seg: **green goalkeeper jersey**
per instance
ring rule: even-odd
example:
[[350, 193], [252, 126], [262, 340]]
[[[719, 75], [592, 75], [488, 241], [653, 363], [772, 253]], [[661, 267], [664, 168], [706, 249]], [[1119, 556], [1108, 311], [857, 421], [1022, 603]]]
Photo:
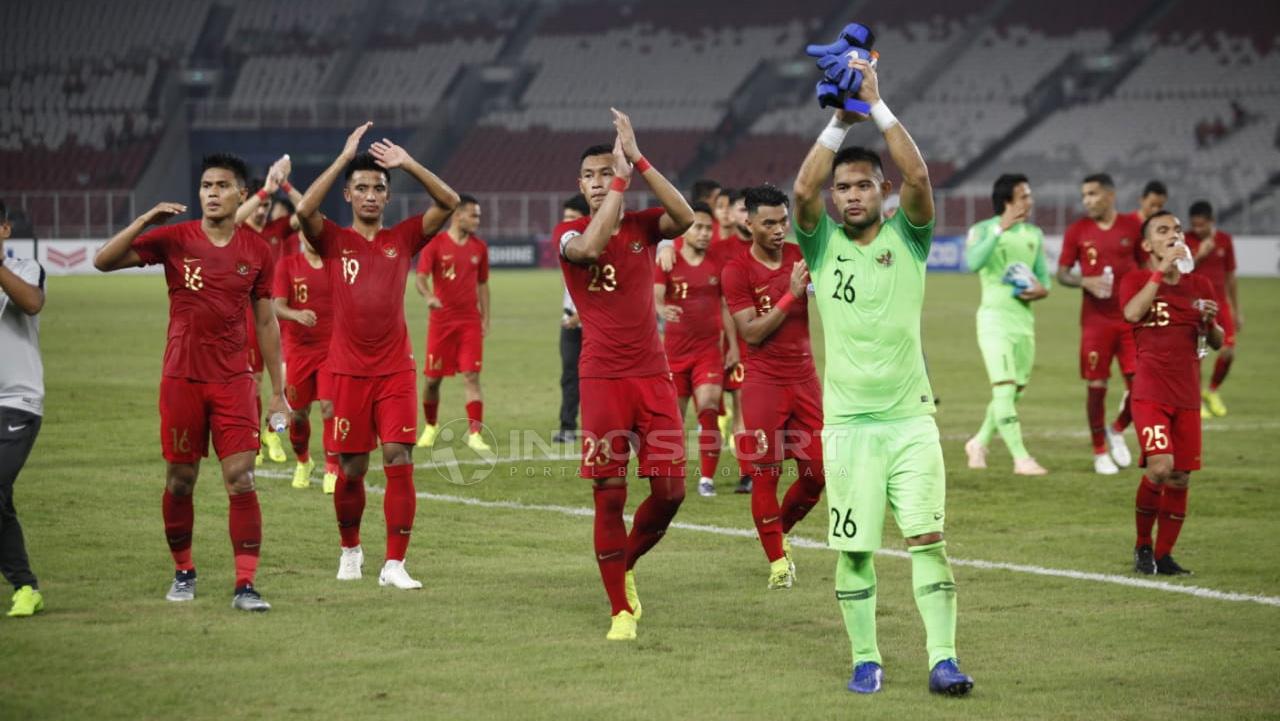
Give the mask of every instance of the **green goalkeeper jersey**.
[[1051, 287], [1044, 250], [1044, 237], [1041, 229], [1030, 223], [1019, 223], [998, 234], [1000, 216], [996, 216], [980, 222], [971, 227], [966, 240], [965, 259], [970, 270], [979, 274], [982, 292], [979, 314], [987, 327], [995, 327], [1012, 334], [1034, 334], [1034, 318], [1030, 303], [1013, 296], [1013, 286], [1002, 281], [1010, 265], [1020, 262], [1029, 267], [1039, 282], [1046, 288]]
[[796, 236], [810, 271], [825, 337], [824, 415], [827, 427], [870, 421], [892, 420], [935, 413], [933, 393], [927, 376], [921, 344], [921, 320], [925, 289], [926, 264], [932, 240], [933, 222], [920, 227], [912, 225], [901, 211], [883, 224], [874, 240], [865, 246], [853, 242], [838, 223], [824, 213], [812, 233], [796, 227]]

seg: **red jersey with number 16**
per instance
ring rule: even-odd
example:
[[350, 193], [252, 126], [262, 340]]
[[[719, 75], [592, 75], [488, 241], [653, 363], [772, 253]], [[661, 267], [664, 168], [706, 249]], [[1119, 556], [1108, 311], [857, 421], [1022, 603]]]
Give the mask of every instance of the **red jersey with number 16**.
[[[795, 299], [787, 311], [787, 317], [779, 327], [759, 345], [746, 345], [745, 358], [750, 381], [760, 381], [773, 385], [792, 385], [816, 377], [816, 368], [813, 361], [808, 321], [808, 299], [806, 294]], [[799, 247], [791, 243], [783, 243], [781, 265], [776, 269], [769, 269], [750, 252], [742, 254], [727, 264], [722, 274], [725, 296], [730, 312], [734, 314], [746, 309], [753, 309], [758, 317], [767, 314], [790, 289], [790, 278], [794, 264], [804, 259]]]
[[[1196, 409], [1200, 407], [1200, 365], [1197, 353], [1198, 338], [1201, 326], [1201, 312], [1195, 306], [1197, 300], [1219, 300], [1210, 282], [1202, 276], [1187, 274], [1181, 276], [1177, 284], [1161, 283], [1154, 301], [1144, 318], [1133, 326], [1137, 352], [1137, 370], [1131, 389], [1132, 399], [1172, 405], [1179, 408]], [[1116, 296], [1122, 305], [1137, 295], [1148, 282], [1152, 274], [1150, 270], [1137, 270], [1126, 275], [1121, 281]]]
[[284, 256], [276, 267], [272, 297], [285, 299], [289, 307], [295, 310], [312, 310], [316, 315], [316, 325], [309, 327], [298, 322], [281, 319], [280, 324], [284, 357], [291, 369], [299, 370], [298, 377], [305, 377], [311, 369], [320, 368], [328, 354], [334, 325], [330, 274], [325, 264], [318, 268], [312, 266], [304, 253]]
[[1111, 228], [1103, 229], [1091, 218], [1081, 218], [1068, 227], [1064, 235], [1062, 250], [1059, 260], [1059, 268], [1069, 268], [1079, 261], [1083, 277], [1102, 276], [1107, 265], [1111, 267], [1114, 275], [1112, 294], [1107, 298], [1099, 298], [1086, 291], [1082, 291], [1081, 324], [1086, 325], [1101, 321], [1123, 321], [1121, 306], [1117, 301], [1116, 288], [1127, 273], [1140, 267], [1143, 260], [1140, 253], [1141, 239], [1140, 232], [1141, 226], [1131, 214], [1118, 214]]
[[665, 211], [661, 207], [625, 213], [618, 230], [609, 240], [597, 261], [589, 266], [569, 262], [563, 255], [566, 244], [584, 232], [590, 222], [590, 216], [559, 224], [551, 235], [560, 249], [560, 261], [567, 288], [582, 320], [583, 336], [578, 375], [583, 378], [620, 378], [664, 374], [670, 371], [657, 328], [653, 291], [656, 244], [662, 240], [658, 223]]
[[404, 316], [404, 294], [413, 256], [428, 243], [422, 232], [422, 215], [411, 217], [392, 227], [380, 229], [370, 241], [351, 228], [343, 228], [325, 218], [322, 232], [310, 242], [329, 268], [333, 296], [335, 323], [327, 362], [330, 373], [359, 376], [380, 376], [416, 369]]

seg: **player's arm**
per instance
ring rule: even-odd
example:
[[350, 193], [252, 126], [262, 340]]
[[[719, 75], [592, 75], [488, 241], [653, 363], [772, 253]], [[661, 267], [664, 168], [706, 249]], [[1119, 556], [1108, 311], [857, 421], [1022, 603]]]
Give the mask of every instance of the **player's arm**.
[[41, 285], [43, 272], [34, 263], [37, 275], [31, 282], [4, 266], [3, 253], [0, 251], [0, 289], [17, 308], [28, 315], [36, 315], [41, 311], [45, 302], [45, 292]]
[[925, 226], [934, 220], [935, 212], [931, 183], [927, 166], [916, 144], [908, 132], [883, 102], [878, 91], [878, 77], [875, 69], [867, 60], [853, 59], [850, 64], [853, 69], [862, 73], [863, 77], [858, 93], [858, 98], [871, 105], [871, 117], [883, 134], [891, 159], [902, 175], [902, 187], [900, 191], [900, 210], [912, 226], [919, 227]]
[[782, 326], [788, 315], [787, 310], [791, 304], [805, 297], [809, 276], [804, 261], [797, 261], [792, 269], [789, 291], [772, 306], [766, 314], [758, 315], [753, 307], [743, 309], [733, 313], [733, 320], [739, 334], [751, 345], [760, 345]]
[[793, 185], [793, 193], [795, 204], [795, 220], [798, 240], [803, 240], [801, 233], [809, 234], [815, 231], [825, 212], [825, 202], [822, 195], [822, 188], [830, 178], [834, 159], [841, 146], [850, 127], [867, 118], [854, 113], [841, 110], [835, 113], [828, 125], [819, 136], [804, 158]]
[[636, 167], [665, 211], [659, 220], [659, 227], [662, 238], [673, 238], [681, 235], [693, 224], [694, 215], [691, 207], [685, 198], [663, 175], [644, 159], [638, 148], [634, 131], [629, 116], [611, 107], [618, 138], [627, 160]]
[[970, 272], [977, 272], [984, 267], [995, 249], [1000, 236], [1006, 228], [987, 222], [982, 222], [971, 227], [966, 237], [965, 254], [966, 266]]
[[308, 188], [296, 204], [296, 214], [299, 220], [301, 232], [314, 244], [320, 238], [324, 225], [323, 215], [319, 211], [324, 198], [356, 154], [362, 137], [372, 125], [371, 121], [358, 126], [348, 137], [343, 149], [331, 164]]
[[621, 148], [620, 139], [615, 139], [613, 154], [614, 177], [609, 190], [599, 210], [592, 215], [589, 223], [583, 232], [562, 243], [561, 253], [568, 261], [578, 264], [590, 264], [595, 262], [603, 252], [608, 243], [623, 208], [623, 196], [631, 178], [632, 166], [625, 156]]
[[482, 320], [482, 337], [487, 337], [490, 326], [490, 292], [488, 282], [478, 283], [477, 288], [479, 308]]
[[437, 176], [410, 156], [403, 148], [393, 143], [388, 139], [384, 138], [371, 145], [370, 152], [381, 167], [388, 169], [400, 168], [410, 175], [424, 187], [434, 203], [422, 216], [422, 236], [426, 239], [431, 238], [439, 231], [459, 203], [459, 196], [453, 189]]
[[310, 309], [294, 309], [288, 305], [288, 299], [284, 297], [275, 297], [272, 301], [274, 311], [277, 319], [292, 321], [308, 327], [314, 327], [317, 321], [317, 317], [314, 311]]
[[1188, 250], [1183, 247], [1166, 254], [1162, 260], [1158, 262], [1150, 277], [1132, 297], [1125, 301], [1122, 310], [1124, 319], [1130, 323], [1138, 323], [1143, 319], [1151, 308], [1157, 295], [1161, 282], [1160, 278], [1167, 272], [1179, 256], [1187, 254]]
[[[235, 225], [243, 225], [261, 206], [271, 203], [271, 197], [283, 184], [287, 184], [287, 176], [290, 166], [288, 158], [286, 154], [273, 163], [269, 169], [261, 189], [239, 206], [235, 214]], [[296, 199], [291, 198], [294, 202], [296, 208]]]
[[1238, 298], [1238, 287], [1236, 271], [1227, 271], [1225, 281], [1226, 285], [1227, 299], [1237, 331], [1243, 328], [1243, 317]]
[[269, 298], [253, 298], [253, 310], [259, 347], [264, 364], [269, 376], [272, 390], [269, 408], [271, 414], [289, 411], [284, 397], [283, 374], [281, 360], [280, 330], [272, 302]]
[[1216, 244], [1214, 240], [1214, 235], [1212, 232], [1209, 237], [1201, 241], [1201, 242], [1195, 253], [1194, 260], [1198, 264], [1204, 259], [1208, 257], [1211, 252], [1216, 248]]
[[725, 368], [729, 368], [741, 361], [741, 350], [738, 345], [735, 329], [736, 324], [729, 310], [727, 303], [722, 296], [721, 300], [722, 332], [727, 345], [724, 361]]
[[140, 255], [132, 246], [134, 242], [148, 226], [163, 224], [174, 216], [187, 212], [187, 207], [181, 203], [161, 202], [135, 220], [115, 235], [99, 249], [94, 258], [94, 267], [100, 271], [109, 272], [130, 267], [136, 267], [144, 264]]

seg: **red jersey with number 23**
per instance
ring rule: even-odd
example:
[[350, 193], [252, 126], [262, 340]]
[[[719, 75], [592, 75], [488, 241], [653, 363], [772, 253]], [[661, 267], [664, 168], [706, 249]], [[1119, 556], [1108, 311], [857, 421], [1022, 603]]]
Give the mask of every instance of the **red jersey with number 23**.
[[135, 239], [131, 245], [145, 265], [163, 264], [169, 292], [170, 316], [162, 373], [166, 376], [212, 383], [223, 383], [250, 372], [246, 320], [252, 301], [270, 298], [273, 264], [271, 251], [266, 241], [253, 230], [243, 226], [237, 227], [227, 245], [219, 247], [210, 242], [198, 219], [151, 229]]
[[[1219, 300], [1212, 285], [1205, 277], [1184, 273], [1177, 284], [1161, 283], [1151, 307], [1142, 320], [1133, 325], [1137, 354], [1137, 370], [1131, 389], [1132, 399], [1172, 405], [1179, 408], [1196, 409], [1200, 407], [1200, 365], [1197, 348], [1201, 325], [1201, 312], [1195, 306], [1197, 300]], [[1149, 282], [1152, 272], [1148, 270], [1135, 270], [1121, 280], [1117, 296], [1121, 304], [1126, 304]]]
[[[746, 345], [745, 357], [749, 381], [759, 381], [773, 385], [791, 385], [817, 377], [812, 355], [808, 319], [808, 299], [806, 294], [795, 299], [786, 312], [788, 316], [779, 327], [759, 345]], [[783, 243], [780, 267], [769, 269], [749, 252], [741, 254], [727, 264], [722, 274], [725, 296], [730, 312], [734, 314], [749, 308], [755, 310], [757, 317], [767, 314], [790, 289], [790, 278], [794, 264], [804, 259], [799, 247], [790, 243]]]
[[404, 315], [404, 294], [413, 256], [428, 243], [422, 232], [422, 215], [411, 217], [392, 227], [380, 229], [370, 241], [351, 228], [343, 228], [325, 218], [322, 232], [310, 242], [329, 268], [333, 296], [335, 323], [327, 362], [329, 372], [357, 376], [382, 376], [416, 368]]
[[310, 328], [298, 322], [282, 319], [280, 323], [283, 351], [286, 361], [292, 369], [299, 370], [299, 377], [305, 377], [309, 371], [320, 367], [328, 354], [334, 325], [330, 272], [324, 263], [318, 268], [313, 267], [303, 253], [284, 256], [277, 264], [273, 286], [273, 298], [285, 298], [289, 307], [296, 311], [311, 310], [316, 314], [316, 324]]
[[658, 223], [665, 211], [660, 207], [625, 213], [618, 230], [609, 240], [597, 261], [589, 266], [569, 262], [563, 255], [566, 244], [584, 232], [590, 221], [590, 216], [559, 224], [551, 235], [559, 245], [561, 266], [567, 287], [582, 320], [583, 336], [578, 375], [583, 378], [619, 378], [666, 374], [670, 372], [657, 328], [653, 291], [656, 244], [662, 240]]
[[1111, 321], [1124, 322], [1116, 291], [1122, 278], [1131, 271], [1142, 266], [1140, 225], [1131, 214], [1119, 214], [1110, 228], [1104, 230], [1091, 218], [1081, 218], [1068, 227], [1064, 235], [1062, 250], [1059, 260], [1059, 268], [1069, 268], [1079, 261], [1082, 277], [1102, 276], [1107, 265], [1111, 267], [1114, 275], [1113, 290], [1109, 298], [1099, 298], [1087, 291], [1082, 291], [1081, 325], [1089, 325], [1095, 322]]

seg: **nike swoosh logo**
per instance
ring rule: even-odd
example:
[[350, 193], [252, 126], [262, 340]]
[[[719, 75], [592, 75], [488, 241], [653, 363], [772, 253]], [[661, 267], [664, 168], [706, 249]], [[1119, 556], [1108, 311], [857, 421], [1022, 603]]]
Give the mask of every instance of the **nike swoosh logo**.
[[848, 262], [852, 260], [853, 259], [846, 258], [838, 254], [836, 259], [840, 262]]
[[307, 280], [307, 278], [305, 277], [294, 277], [294, 282], [303, 282]]
[[406, 433], [415, 431], [415, 428], [411, 427], [403, 427], [402, 426], [401, 431]]
[[342, 251], [342, 255], [346, 256], [354, 254], [358, 252], [357, 250], [351, 249], [343, 249]]
[[187, 263], [198, 262], [201, 260], [198, 258], [192, 258], [184, 257], [182, 262]]
[[241, 544], [243, 548], [248, 549], [260, 548], [261, 543], [256, 543], [245, 542]]
[[402, 528], [397, 531], [401, 535], [408, 536], [412, 533], [411, 529], [404, 529]]
[[762, 521], [763, 524], [767, 524], [772, 523], [778, 520], [780, 518], [777, 516], [769, 518], [763, 518]]
[[768, 290], [769, 286], [767, 284], [766, 286], [762, 286], [754, 289], [754, 292], [759, 293], [763, 293], [763, 292]]
[[933, 516], [934, 520], [940, 520], [943, 518], [943, 514], [935, 513]]
[[11, 426], [13, 425], [8, 426], [8, 432], [16, 432], [21, 430], [27, 427], [25, 424], [20, 426]]
[[611, 553], [605, 554], [598, 554], [597, 558], [600, 561], [605, 561], [617, 558], [623, 555], [623, 551], [616, 551]]

